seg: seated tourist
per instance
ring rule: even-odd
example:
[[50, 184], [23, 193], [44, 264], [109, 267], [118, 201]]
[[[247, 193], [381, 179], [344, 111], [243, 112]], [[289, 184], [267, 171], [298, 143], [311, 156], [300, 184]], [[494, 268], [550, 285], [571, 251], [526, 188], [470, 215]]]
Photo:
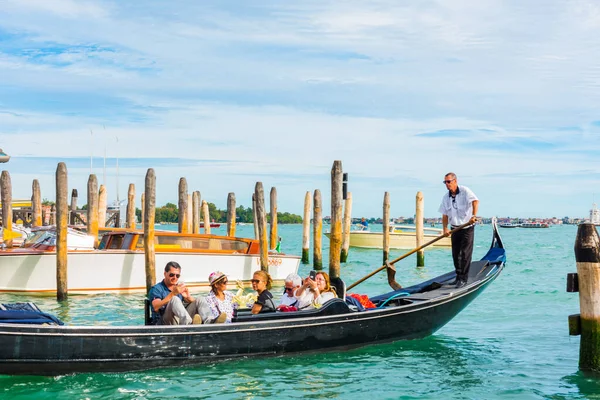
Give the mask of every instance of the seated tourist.
[[298, 300], [298, 309], [303, 310], [317, 308], [324, 304], [327, 301], [336, 297], [335, 289], [331, 287], [329, 276], [327, 273], [320, 271], [316, 275], [314, 280], [309, 277], [305, 278], [303, 285], [296, 291], [296, 297]]
[[272, 294], [268, 291], [272, 286], [272, 279], [267, 272], [261, 270], [254, 272], [253, 277], [251, 281], [253, 290], [256, 290], [257, 294], [257, 299], [252, 307], [251, 312], [252, 314], [256, 314], [267, 311], [275, 311], [276, 308], [274, 303]]
[[150, 301], [152, 306], [152, 320], [153, 324], [164, 325], [183, 325], [209, 323], [220, 322], [224, 322], [225, 318], [221, 320], [213, 318], [210, 308], [205, 300], [201, 297], [195, 298], [191, 296], [187, 287], [179, 279], [181, 275], [181, 267], [177, 262], [171, 261], [166, 264], [164, 271], [164, 279], [160, 282], [152, 287], [148, 295]]
[[296, 307], [298, 301], [295, 296], [296, 292], [302, 284], [302, 278], [297, 274], [293, 273], [288, 275], [285, 279], [284, 284], [284, 292], [280, 300], [280, 305], [276, 308], [281, 309], [283, 305], [287, 307], [291, 306]]
[[209, 283], [211, 287], [211, 290], [207, 296], [206, 301], [211, 310], [213, 318], [217, 320], [224, 319], [224, 322], [230, 323], [233, 317], [234, 309], [236, 309], [238, 305], [233, 302], [233, 293], [226, 291], [228, 280], [227, 276], [223, 273], [219, 271], [215, 271], [208, 276]]

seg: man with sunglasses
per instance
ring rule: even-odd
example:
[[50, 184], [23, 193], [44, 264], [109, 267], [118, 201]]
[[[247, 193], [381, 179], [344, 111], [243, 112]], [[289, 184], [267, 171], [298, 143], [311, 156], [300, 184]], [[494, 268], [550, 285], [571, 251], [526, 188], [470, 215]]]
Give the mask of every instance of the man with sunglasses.
[[302, 283], [302, 279], [297, 273], [293, 273], [288, 275], [285, 279], [284, 284], [284, 292], [280, 300], [280, 304], [277, 308], [279, 309], [283, 306], [287, 307], [291, 306], [296, 307], [298, 301], [295, 295], [296, 291], [301, 287]]
[[448, 224], [454, 229], [459, 226], [470, 222], [471, 224], [453, 233], [451, 237], [452, 251], [453, 260], [456, 273], [456, 279], [454, 283], [458, 289], [466, 285], [473, 251], [474, 233], [474, 225], [477, 220], [477, 214], [479, 201], [475, 194], [467, 187], [458, 185], [457, 178], [455, 174], [451, 172], [445, 175], [443, 183], [445, 184], [448, 191], [443, 197], [439, 210], [442, 214], [443, 234], [448, 237], [449, 233]]
[[181, 267], [176, 261], [169, 261], [164, 268], [164, 279], [152, 287], [148, 296], [152, 306], [152, 323], [158, 325], [183, 325], [209, 323], [213, 323], [212, 313], [204, 298], [200, 297], [195, 298], [190, 295], [189, 290], [179, 279], [181, 275]]

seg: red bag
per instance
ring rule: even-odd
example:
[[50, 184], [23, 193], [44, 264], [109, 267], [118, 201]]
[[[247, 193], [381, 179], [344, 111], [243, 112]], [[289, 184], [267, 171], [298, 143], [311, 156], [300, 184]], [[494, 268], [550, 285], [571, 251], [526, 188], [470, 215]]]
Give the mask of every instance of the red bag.
[[286, 312], [297, 311], [298, 311], [297, 307], [293, 306], [282, 305], [278, 307], [278, 311]]
[[368, 296], [367, 295], [363, 295], [355, 294], [352, 293], [347, 295], [359, 301], [360, 303], [365, 309], [376, 308], [375, 304], [371, 302]]

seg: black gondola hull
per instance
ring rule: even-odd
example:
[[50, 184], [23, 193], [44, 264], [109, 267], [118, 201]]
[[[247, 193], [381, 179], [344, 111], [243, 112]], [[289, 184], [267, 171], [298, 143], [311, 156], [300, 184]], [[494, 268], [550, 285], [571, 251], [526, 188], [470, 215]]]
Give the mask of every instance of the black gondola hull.
[[494, 255], [495, 259], [480, 265], [481, 270], [473, 273], [478, 276], [466, 287], [457, 289], [449, 285], [441, 285], [430, 298], [422, 296], [421, 286], [452, 278], [453, 272], [415, 286], [415, 292], [399, 300], [397, 305], [360, 312], [350, 312], [342, 301], [338, 300], [346, 309], [345, 313], [324, 316], [327, 305], [307, 317], [297, 313], [277, 319], [260, 320], [227, 324], [172, 326], [100, 327], [40, 326], [0, 324], [0, 374], [59, 375], [80, 372], [114, 372], [208, 363], [223, 359], [312, 352], [357, 347], [371, 344], [426, 337], [444, 326], [481, 293], [501, 272], [504, 266], [504, 252], [498, 237], [495, 247], [503, 252]]

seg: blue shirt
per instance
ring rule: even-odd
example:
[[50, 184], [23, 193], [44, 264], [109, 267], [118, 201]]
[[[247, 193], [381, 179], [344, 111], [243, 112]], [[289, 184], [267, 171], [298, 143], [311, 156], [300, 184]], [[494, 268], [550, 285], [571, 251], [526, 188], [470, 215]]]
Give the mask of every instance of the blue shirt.
[[[151, 303], [156, 299], [162, 300], [168, 296], [171, 292], [165, 284], [163, 280], [157, 284], [152, 287], [148, 295], [148, 299], [149, 299]], [[157, 324], [160, 320], [166, 309], [166, 304], [160, 308], [158, 312], [155, 311], [153, 306], [152, 309], [152, 323]], [[183, 301], [183, 296], [180, 294], [176, 295]]]

